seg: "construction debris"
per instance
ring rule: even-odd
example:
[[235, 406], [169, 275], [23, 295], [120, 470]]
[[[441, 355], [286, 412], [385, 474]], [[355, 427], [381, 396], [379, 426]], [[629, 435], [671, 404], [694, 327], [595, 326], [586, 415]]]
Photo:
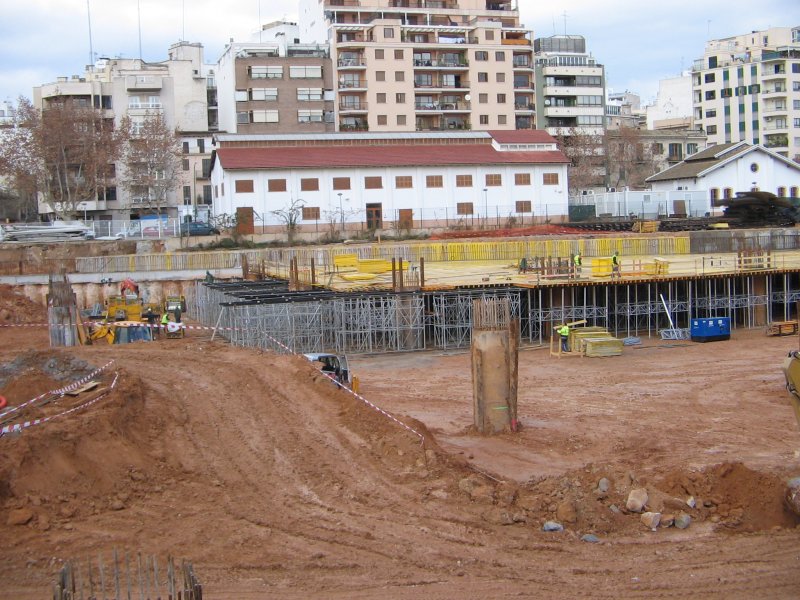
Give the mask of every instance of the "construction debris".
[[5, 242], [14, 241], [30, 243], [93, 239], [93, 231], [80, 221], [55, 221], [48, 223], [23, 223], [0, 226], [0, 240]]

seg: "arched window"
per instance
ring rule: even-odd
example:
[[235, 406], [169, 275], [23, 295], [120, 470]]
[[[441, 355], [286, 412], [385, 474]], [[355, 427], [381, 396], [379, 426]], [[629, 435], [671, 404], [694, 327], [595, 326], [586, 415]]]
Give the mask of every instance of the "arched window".
[[782, 186], [779, 186], [777, 189], [777, 196], [780, 197], [785, 197], [786, 195], [786, 187]]
[[733, 189], [731, 188], [724, 188], [724, 197], [725, 199], [729, 199], [733, 198]]
[[712, 188], [708, 191], [710, 191], [710, 198], [712, 205], [715, 205], [717, 200], [719, 199], [719, 189], [717, 188]]
[[790, 189], [790, 197], [793, 198], [798, 198], [798, 187], [796, 186], [792, 186]]

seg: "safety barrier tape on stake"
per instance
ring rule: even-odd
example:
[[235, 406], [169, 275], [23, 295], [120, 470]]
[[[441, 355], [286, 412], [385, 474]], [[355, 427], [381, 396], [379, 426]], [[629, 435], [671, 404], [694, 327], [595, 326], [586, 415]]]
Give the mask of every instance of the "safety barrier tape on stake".
[[30, 405], [50, 395], [57, 395], [62, 396], [66, 393], [75, 389], [92, 379], [113, 364], [114, 359], [103, 365], [82, 378], [64, 387], [57, 389], [45, 392], [36, 397], [17, 406], [12, 407], [0, 414], [1, 419]]
[[108, 395], [114, 388], [118, 380], [119, 374], [115, 373], [114, 378], [110, 386], [109, 390], [97, 397], [72, 408], [57, 414], [31, 421], [5, 426], [0, 430], [0, 437], [12, 433], [16, 433], [20, 432], [24, 429], [49, 422], [57, 418], [65, 416], [90, 406], [96, 403]]

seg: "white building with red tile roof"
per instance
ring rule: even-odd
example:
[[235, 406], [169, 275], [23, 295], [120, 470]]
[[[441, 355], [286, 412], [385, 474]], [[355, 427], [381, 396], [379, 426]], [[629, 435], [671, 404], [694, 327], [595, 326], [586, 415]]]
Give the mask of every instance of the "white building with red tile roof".
[[444, 228], [498, 228], [517, 223], [567, 220], [568, 208], [567, 158], [557, 147], [554, 138], [542, 130], [512, 130], [460, 133], [395, 133], [263, 135], [218, 135], [211, 170], [214, 215], [234, 215], [239, 207], [252, 207], [257, 225], [262, 225], [265, 232], [280, 232], [286, 227], [282, 213], [302, 204], [297, 224], [299, 233], [346, 231], [347, 236], [363, 230], [424, 230]]

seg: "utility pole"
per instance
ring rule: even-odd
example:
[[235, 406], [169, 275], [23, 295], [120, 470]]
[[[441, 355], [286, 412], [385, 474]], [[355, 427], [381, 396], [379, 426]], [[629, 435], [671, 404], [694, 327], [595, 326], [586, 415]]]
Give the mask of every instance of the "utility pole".
[[342, 233], [344, 236], [344, 229], [345, 225], [344, 221], [344, 217], [342, 201], [342, 192], [338, 192], [339, 203], [340, 215], [341, 221]]

